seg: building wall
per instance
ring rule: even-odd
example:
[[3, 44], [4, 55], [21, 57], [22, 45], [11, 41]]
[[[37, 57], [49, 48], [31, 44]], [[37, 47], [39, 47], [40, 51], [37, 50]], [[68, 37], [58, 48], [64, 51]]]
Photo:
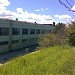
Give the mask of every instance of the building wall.
[[[0, 53], [3, 53], [9, 51], [18, 49], [29, 46], [34, 45], [38, 42], [36, 42], [37, 37], [39, 37], [43, 35], [45, 35], [40, 33], [42, 32], [43, 34], [42, 29], [44, 32], [45, 30], [48, 31], [53, 29], [54, 27], [55, 26], [50, 26], [42, 25], [34, 23], [23, 22], [19, 21], [7, 20], [0, 19], [0, 32], [1, 30], [1, 27], [4, 32], [4, 30], [3, 29], [8, 28], [9, 28], [9, 34], [8, 36], [6, 32], [3, 33], [1, 32], [0, 33]], [[23, 35], [22, 33], [23, 29], [28, 29], [28, 34]], [[36, 29], [40, 29], [41, 32], [39, 33], [41, 34], [36, 34]], [[35, 30], [35, 34], [30, 34], [30, 32], [31, 28], [34, 32], [34, 28]], [[18, 31], [19, 33], [18, 35], [12, 35], [14, 34]], [[5, 34], [6, 35], [1, 35], [1, 34]], [[17, 31], [14, 31], [15, 30]], [[13, 34], [12, 33], [13, 31]]]

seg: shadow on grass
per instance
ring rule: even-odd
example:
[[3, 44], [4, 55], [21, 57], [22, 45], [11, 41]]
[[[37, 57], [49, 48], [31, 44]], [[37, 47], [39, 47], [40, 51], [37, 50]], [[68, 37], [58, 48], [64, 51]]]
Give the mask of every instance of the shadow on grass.
[[0, 54], [0, 64], [4, 64], [8, 62], [8, 61], [20, 56], [24, 56], [25, 54], [33, 52], [37, 49], [37, 45], [35, 46], [33, 46], [25, 48], [18, 50], [13, 51], [4, 53], [2, 54]]

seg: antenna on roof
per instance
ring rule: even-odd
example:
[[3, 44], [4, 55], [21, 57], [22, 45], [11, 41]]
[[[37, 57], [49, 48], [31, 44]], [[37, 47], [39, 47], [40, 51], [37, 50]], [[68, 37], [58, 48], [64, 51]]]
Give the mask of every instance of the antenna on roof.
[[54, 27], [55, 26], [55, 22], [53, 22]]
[[18, 21], [18, 18], [16, 18], [16, 21]]

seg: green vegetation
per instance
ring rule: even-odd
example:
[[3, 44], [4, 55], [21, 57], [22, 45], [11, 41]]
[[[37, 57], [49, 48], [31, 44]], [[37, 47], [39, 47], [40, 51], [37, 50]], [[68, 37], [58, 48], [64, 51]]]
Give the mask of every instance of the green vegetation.
[[[39, 41], [38, 41], [40, 50], [36, 50], [38, 51], [34, 53], [30, 53], [30, 55], [28, 49], [26, 49], [27, 54], [24, 56], [23, 57], [21, 56], [12, 60], [8, 61], [10, 63], [5, 64], [0, 66], [0, 75], [75, 75], [75, 47], [72, 46], [75, 46], [75, 22], [71, 22], [71, 24], [69, 24], [69, 27], [66, 27], [66, 25], [62, 23], [58, 23], [55, 27], [53, 31], [49, 34], [39, 38]], [[67, 45], [72, 45], [70, 46]]]
[[70, 23], [68, 31], [69, 35], [69, 39], [68, 41], [70, 45], [71, 46], [75, 46], [75, 22], [71, 22], [71, 25]]
[[39, 46], [42, 48], [44, 47], [48, 47], [53, 46], [57, 43], [57, 39], [56, 35], [55, 35], [51, 33], [52, 34], [48, 34], [43, 36], [38, 39]]
[[38, 41], [40, 49], [41, 48], [46, 47], [47, 49], [47, 47], [59, 45], [64, 46], [66, 45], [75, 46], [75, 21], [71, 22], [70, 25], [69, 23], [67, 28], [66, 24], [62, 23], [57, 23], [59, 24], [55, 25], [55, 27], [51, 33], [49, 34], [43, 35], [45, 36], [40, 37]]
[[75, 49], [74, 47], [64, 46], [56, 46], [52, 47], [46, 48], [36, 51], [38, 52], [28, 54], [22, 57], [22, 56], [19, 57], [12, 60], [10, 60], [10, 62], [4, 65], [0, 66], [0, 75], [75, 75]]
[[71, 32], [73, 33], [70, 33], [69, 38], [69, 42], [71, 46], [75, 46], [75, 32]]
[[68, 36], [67, 29], [68, 29], [65, 24], [61, 23], [58, 23], [55, 27], [53, 31], [49, 34], [47, 34], [43, 36], [38, 39], [39, 47], [41, 48], [46, 47], [46, 48], [51, 46], [62, 45], [63, 45], [63, 46], [68, 44], [68, 38], [67, 34]]

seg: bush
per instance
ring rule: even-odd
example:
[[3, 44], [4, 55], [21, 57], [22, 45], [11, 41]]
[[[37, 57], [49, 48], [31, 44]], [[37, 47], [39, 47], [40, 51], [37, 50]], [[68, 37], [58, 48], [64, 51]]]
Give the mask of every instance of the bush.
[[68, 32], [69, 35], [68, 36], [68, 41], [70, 46], [75, 46], [75, 21], [72, 21], [70, 25], [69, 23]]
[[57, 34], [50, 33], [52, 34], [47, 34], [39, 38], [38, 42], [40, 47], [46, 47], [58, 45], [64, 45], [68, 42], [67, 41], [66, 39], [61, 37], [62, 36], [58, 36]]
[[47, 34], [49, 35], [45, 35], [41, 37], [40, 36], [38, 43], [39, 41], [39, 46], [41, 47], [45, 47], [54, 46], [55, 42], [54, 43], [55, 39], [55, 38], [53, 34]]
[[75, 46], [75, 32], [71, 33], [70, 32], [69, 38], [69, 42], [70, 46]]

